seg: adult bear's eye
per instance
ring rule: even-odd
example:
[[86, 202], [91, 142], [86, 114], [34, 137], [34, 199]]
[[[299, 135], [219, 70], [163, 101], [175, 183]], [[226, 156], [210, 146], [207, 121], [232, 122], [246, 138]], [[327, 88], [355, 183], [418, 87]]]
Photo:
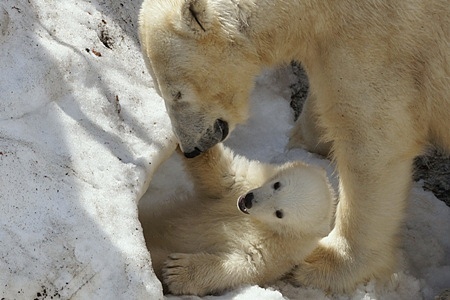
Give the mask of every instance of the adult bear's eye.
[[276, 217], [280, 219], [283, 218], [284, 215], [282, 210], [277, 210], [275, 213]]
[[180, 91], [172, 93], [173, 101], [175, 101], [175, 102], [181, 99], [182, 97], [182, 93]]
[[273, 189], [276, 190], [277, 190], [281, 187], [281, 183], [279, 182], [275, 182], [273, 185]]

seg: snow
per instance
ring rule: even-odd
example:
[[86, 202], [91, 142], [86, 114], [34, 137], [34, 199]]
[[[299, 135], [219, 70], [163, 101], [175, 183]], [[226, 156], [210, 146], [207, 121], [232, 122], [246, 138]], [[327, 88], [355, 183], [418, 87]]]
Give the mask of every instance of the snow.
[[[140, 2], [128, 2], [123, 5], [92, 1], [33, 1], [3, 0], [0, 4], [0, 49], [0, 164], [2, 169], [0, 203], [0, 298], [13, 299], [32, 299], [41, 296], [81, 299], [103, 298], [113, 294], [115, 299], [162, 299], [161, 288], [153, 273], [137, 216], [137, 202], [146, 188], [157, 165], [169, 155], [175, 145], [162, 100], [156, 96], [144, 66], [136, 39], [136, 19]], [[98, 37], [102, 30], [107, 30], [114, 43], [110, 49], [106, 48]]]
[[[141, 215], [164, 209], [164, 205], [176, 205], [173, 196], [190, 188], [189, 180], [182, 172], [179, 159], [172, 154], [176, 144], [162, 100], [158, 97], [144, 65], [137, 37], [137, 15], [141, 1], [82, 0], [72, 1], [35, 0], [3, 0], [0, 4], [0, 163], [2, 174], [0, 178], [0, 299], [43, 299], [47, 298], [100, 299], [199, 299], [195, 297], [163, 296], [160, 285], [153, 273], [138, 217], [138, 203]], [[450, 286], [450, 209], [416, 183], [412, 189], [407, 222], [405, 226], [402, 265], [389, 284], [383, 285], [372, 282], [362, 286], [352, 295], [329, 296], [318, 290], [296, 287], [281, 281], [270, 287], [246, 286], [219, 296], [208, 296], [203, 299], [430, 299]], [[227, 141], [227, 145], [252, 159], [277, 162], [293, 159], [302, 159], [326, 168], [336, 187], [336, 176], [329, 161], [299, 149], [287, 152], [284, 148], [292, 121], [292, 113], [288, 105], [290, 77], [286, 70], [267, 72], [260, 77], [252, 98], [252, 115], [247, 124], [239, 127]]]

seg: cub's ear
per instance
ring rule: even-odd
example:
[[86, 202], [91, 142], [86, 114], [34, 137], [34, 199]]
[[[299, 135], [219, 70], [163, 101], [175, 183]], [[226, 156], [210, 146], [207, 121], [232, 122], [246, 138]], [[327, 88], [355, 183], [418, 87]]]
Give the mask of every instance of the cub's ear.
[[212, 13], [208, 6], [207, 0], [184, 0], [181, 13], [184, 24], [196, 35], [199, 36], [206, 34], [211, 27]]

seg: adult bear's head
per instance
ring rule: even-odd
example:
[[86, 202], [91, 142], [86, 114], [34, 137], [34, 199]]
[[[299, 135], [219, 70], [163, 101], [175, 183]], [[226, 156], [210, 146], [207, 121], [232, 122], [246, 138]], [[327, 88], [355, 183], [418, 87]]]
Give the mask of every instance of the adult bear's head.
[[186, 157], [194, 157], [227, 137], [237, 124], [245, 121], [248, 115], [249, 95], [253, 87], [254, 78], [260, 71], [258, 55], [248, 34], [249, 25], [245, 7], [241, 7], [235, 1], [181, 0], [145, 0], [140, 15], [140, 37], [144, 56], [158, 92], [163, 98], [175, 133]]

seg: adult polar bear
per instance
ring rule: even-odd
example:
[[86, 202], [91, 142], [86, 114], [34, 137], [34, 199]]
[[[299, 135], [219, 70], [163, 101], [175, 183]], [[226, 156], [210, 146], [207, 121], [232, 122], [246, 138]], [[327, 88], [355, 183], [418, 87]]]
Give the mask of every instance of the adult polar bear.
[[395, 265], [398, 232], [402, 223], [407, 196], [410, 186], [413, 159], [431, 143], [450, 150], [450, 6], [448, 0], [363, 1], [351, 0], [334, 1], [312, 0], [275, 1], [271, 0], [145, 0], [140, 17], [140, 37], [147, 64], [167, 108], [175, 133], [186, 156], [193, 157], [225, 138], [237, 123], [244, 122], [248, 114], [250, 93], [254, 78], [263, 67], [285, 64], [293, 60], [300, 60], [307, 71], [312, 92], [292, 136], [291, 145], [323, 150], [318, 144], [320, 133], [322, 141], [332, 141], [332, 150], [340, 177], [340, 201], [337, 209], [335, 228], [295, 272], [293, 277], [299, 282], [338, 292], [351, 290], [358, 283], [371, 278], [388, 278]]

